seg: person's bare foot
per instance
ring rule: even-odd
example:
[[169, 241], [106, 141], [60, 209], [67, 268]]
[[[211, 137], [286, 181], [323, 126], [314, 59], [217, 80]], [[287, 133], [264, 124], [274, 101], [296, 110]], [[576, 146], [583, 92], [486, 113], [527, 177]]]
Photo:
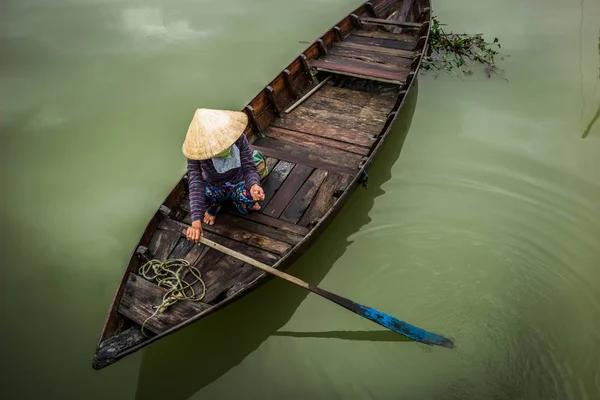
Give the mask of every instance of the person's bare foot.
[[258, 202], [255, 202], [253, 206], [252, 205], [251, 209], [257, 211], [261, 209], [261, 208]]
[[216, 216], [212, 216], [207, 212], [205, 212], [203, 222], [209, 225], [214, 225], [215, 219], [216, 221]]

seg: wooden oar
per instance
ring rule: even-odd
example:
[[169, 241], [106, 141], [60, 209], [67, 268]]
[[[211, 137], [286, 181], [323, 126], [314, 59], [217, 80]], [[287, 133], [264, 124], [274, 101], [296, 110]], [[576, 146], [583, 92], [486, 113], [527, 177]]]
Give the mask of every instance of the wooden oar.
[[208, 246], [244, 262], [310, 291], [339, 305], [360, 316], [366, 318], [383, 326], [395, 332], [420, 342], [430, 345], [436, 345], [448, 348], [454, 348], [454, 344], [451, 340], [433, 333], [421, 329], [380, 311], [360, 304], [305, 282], [297, 278], [244, 255], [210, 240], [200, 236], [200, 242]]

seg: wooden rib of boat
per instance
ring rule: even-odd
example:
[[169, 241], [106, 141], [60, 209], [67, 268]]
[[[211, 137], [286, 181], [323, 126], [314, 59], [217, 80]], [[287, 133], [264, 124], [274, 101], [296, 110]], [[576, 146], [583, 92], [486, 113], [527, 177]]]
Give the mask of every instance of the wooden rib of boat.
[[[427, 48], [431, 21], [430, 0], [373, 0], [360, 6], [314, 42], [252, 99], [244, 109], [250, 122], [245, 132], [253, 148], [266, 155], [270, 173], [261, 183], [266, 195], [261, 211], [242, 216], [231, 210], [222, 209], [214, 226], [203, 225], [204, 237], [279, 269], [285, 269], [307, 248], [338, 212], [350, 194], [365, 178], [368, 167], [383, 145], [413, 83]], [[184, 175], [152, 217], [133, 252], [113, 300], [93, 360], [93, 369], [101, 369], [229, 304], [265, 282], [270, 276], [258, 269], [220, 252], [188, 241], [181, 232], [191, 224], [186, 175]], [[201, 302], [181, 301], [147, 321], [142, 334], [141, 326], [154, 311], [153, 307], [161, 303], [166, 290], [140, 276], [137, 270], [149, 259], [183, 259], [200, 270], [207, 287], [206, 295]]]

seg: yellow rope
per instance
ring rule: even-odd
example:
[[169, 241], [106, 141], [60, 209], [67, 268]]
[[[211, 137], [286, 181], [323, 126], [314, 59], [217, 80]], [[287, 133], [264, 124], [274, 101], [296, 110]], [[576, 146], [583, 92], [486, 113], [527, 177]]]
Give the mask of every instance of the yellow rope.
[[[195, 301], [199, 301], [203, 299], [206, 293], [206, 287], [204, 282], [198, 269], [191, 266], [187, 260], [183, 259], [170, 259], [163, 262], [159, 260], [151, 260], [140, 267], [139, 274], [143, 277], [152, 282], [156, 282], [158, 286], [168, 289], [164, 296], [161, 304], [153, 307], [157, 310], [143, 322], [141, 330], [145, 337], [144, 328], [148, 320], [152, 318], [159, 312], [163, 312], [170, 306], [181, 300]], [[194, 276], [195, 280], [190, 283], [181, 279], [181, 273], [185, 268]], [[193, 287], [196, 283], [201, 283], [203, 289], [201, 295], [196, 297], [195, 291]], [[186, 291], [192, 292], [188, 295]]]

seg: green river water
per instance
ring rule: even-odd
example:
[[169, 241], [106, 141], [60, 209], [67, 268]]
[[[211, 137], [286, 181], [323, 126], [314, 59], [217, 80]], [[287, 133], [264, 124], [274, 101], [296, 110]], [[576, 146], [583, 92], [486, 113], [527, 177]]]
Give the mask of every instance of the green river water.
[[600, 2], [596, 0], [437, 0], [433, 12], [454, 31], [479, 32], [501, 41], [506, 81], [496, 77], [489, 80], [481, 70], [464, 80], [450, 75], [421, 75], [392, 137], [371, 169], [369, 189], [359, 188], [317, 243], [288, 271], [301, 278], [455, 340], [456, 349], [432, 348], [408, 341], [290, 284], [275, 280], [218, 313], [98, 372], [91, 369], [91, 359], [111, 300], [128, 258], [150, 216], [186, 169], [180, 146], [195, 107], [240, 109], [313, 39], [361, 3], [353, 0], [254, 1], [162, 0], [7, 0], [0, 5], [0, 136], [2, 309], [0, 390], [4, 399], [539, 399], [600, 399], [600, 120], [580, 138], [600, 106], [599, 58]]

